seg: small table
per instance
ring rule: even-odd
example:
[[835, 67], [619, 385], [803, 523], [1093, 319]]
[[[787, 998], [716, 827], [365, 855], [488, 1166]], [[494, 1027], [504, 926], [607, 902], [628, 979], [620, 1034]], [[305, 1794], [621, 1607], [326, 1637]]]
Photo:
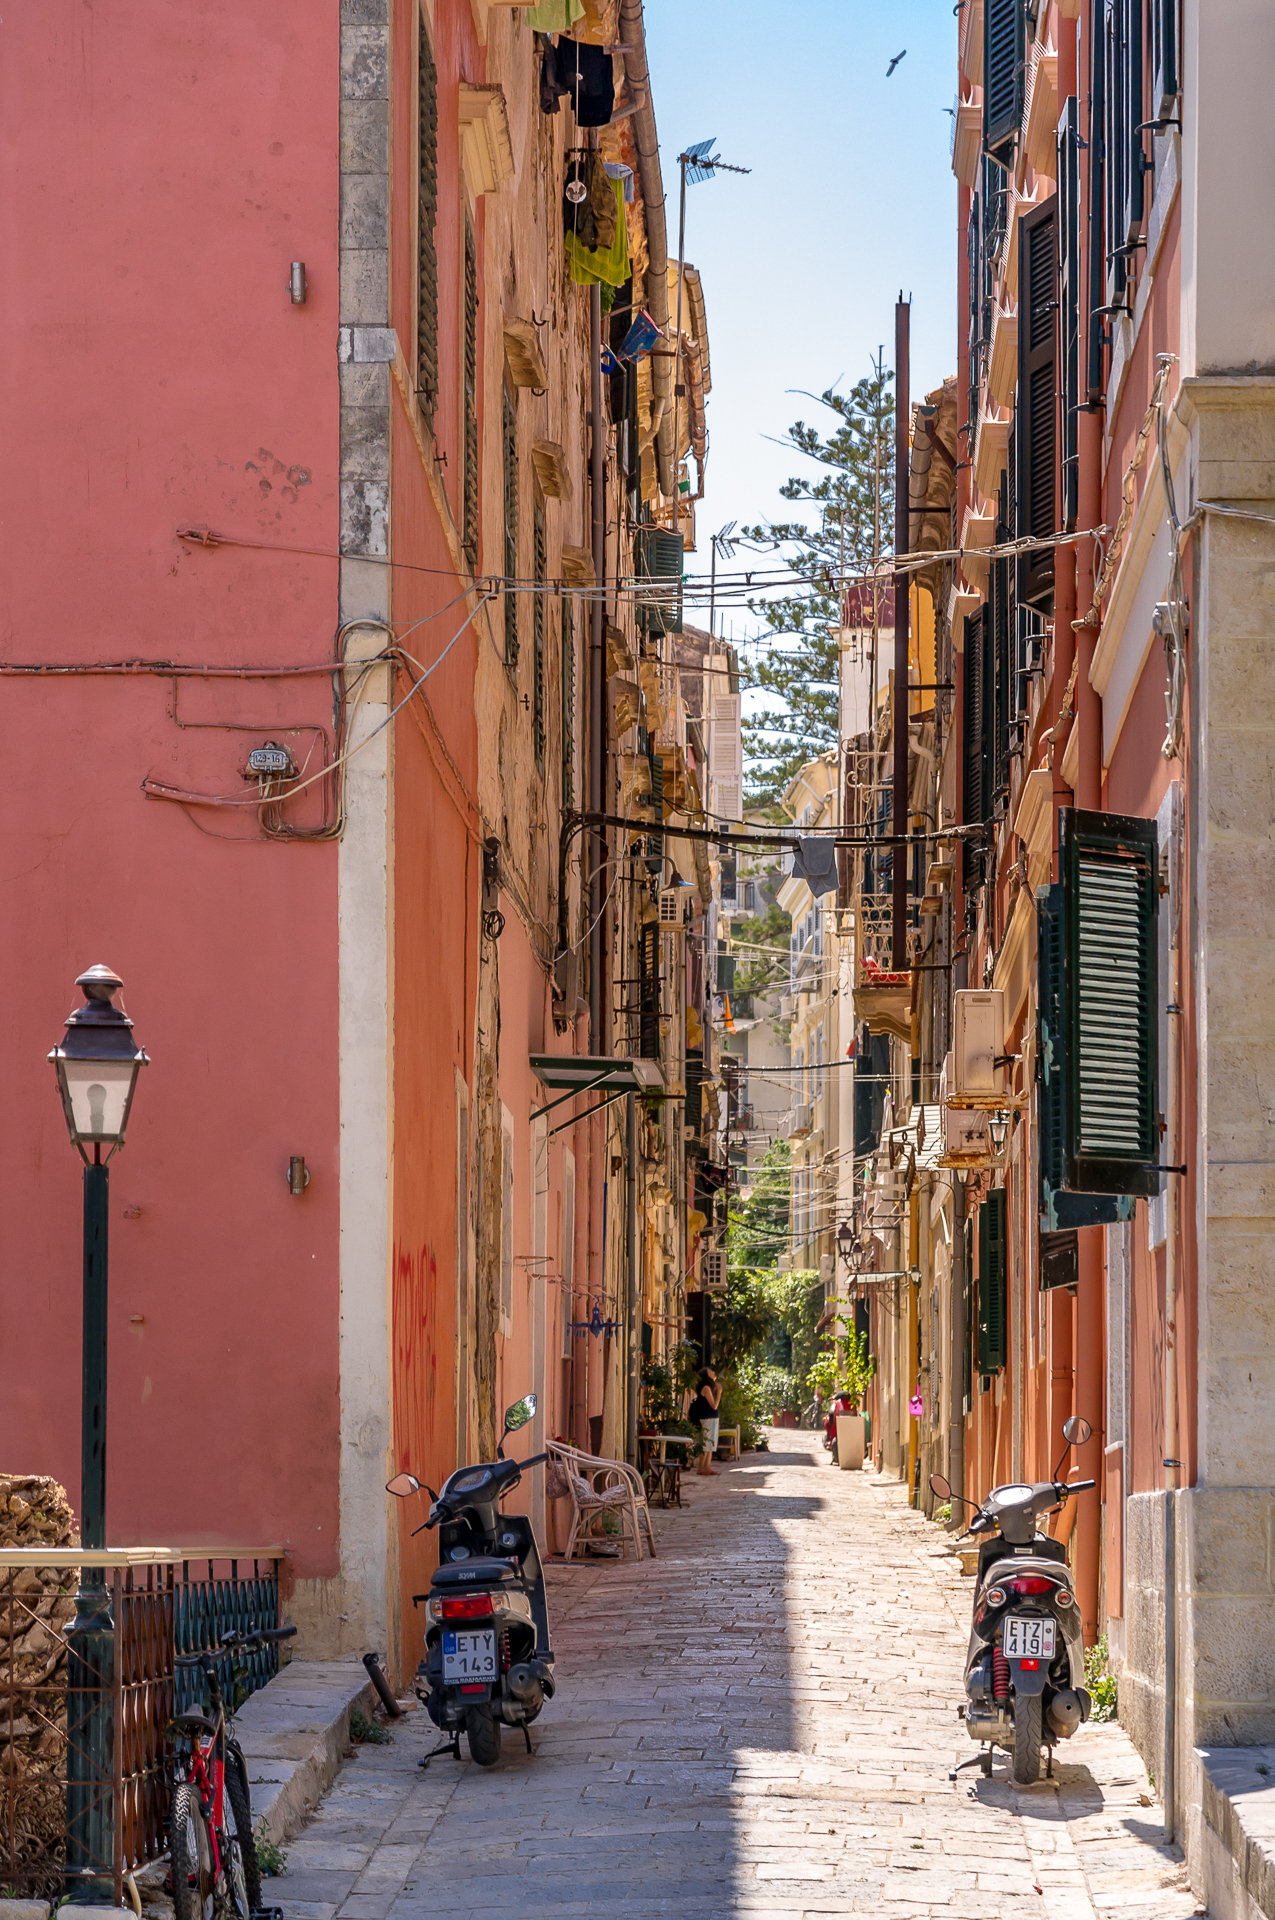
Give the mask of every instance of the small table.
[[644, 1484], [649, 1504], [657, 1504], [666, 1508], [670, 1505], [683, 1506], [680, 1484], [682, 1460], [667, 1458], [667, 1448], [671, 1446], [685, 1448], [694, 1444], [689, 1436], [648, 1433], [638, 1435]]

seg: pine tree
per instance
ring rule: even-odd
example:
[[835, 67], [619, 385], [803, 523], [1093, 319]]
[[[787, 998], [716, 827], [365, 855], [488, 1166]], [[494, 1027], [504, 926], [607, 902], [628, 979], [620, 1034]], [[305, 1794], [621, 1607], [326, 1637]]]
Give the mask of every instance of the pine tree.
[[826, 470], [819, 479], [792, 478], [779, 490], [784, 500], [806, 503], [817, 510], [813, 524], [775, 521], [744, 529], [743, 537], [760, 546], [780, 551], [804, 584], [778, 598], [749, 600], [749, 611], [765, 620], [767, 632], [746, 645], [746, 685], [774, 696], [777, 703], [746, 715], [743, 726], [749, 807], [774, 806], [802, 764], [838, 745], [838, 656], [836, 632], [841, 620], [839, 581], [868, 575], [875, 557], [892, 552], [894, 508], [892, 371], [878, 366], [846, 395], [825, 389], [818, 401], [836, 416], [835, 429], [826, 437], [801, 420], [789, 427], [788, 440], [797, 451]]

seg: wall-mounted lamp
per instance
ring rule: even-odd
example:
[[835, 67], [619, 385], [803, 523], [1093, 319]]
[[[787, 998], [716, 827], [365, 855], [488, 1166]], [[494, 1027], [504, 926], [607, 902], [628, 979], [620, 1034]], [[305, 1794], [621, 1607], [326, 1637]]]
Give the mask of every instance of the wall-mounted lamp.
[[289, 289], [292, 304], [297, 305], [305, 304], [307, 299], [307, 284], [305, 264], [303, 261], [292, 261], [290, 271]]
[[994, 1147], [998, 1157], [1004, 1148], [1009, 1124], [1009, 1117], [1007, 1111], [999, 1110], [990, 1115], [989, 1129]]
[[289, 1191], [294, 1197], [302, 1196], [310, 1183], [310, 1175], [304, 1156], [292, 1156], [289, 1161], [286, 1177]]

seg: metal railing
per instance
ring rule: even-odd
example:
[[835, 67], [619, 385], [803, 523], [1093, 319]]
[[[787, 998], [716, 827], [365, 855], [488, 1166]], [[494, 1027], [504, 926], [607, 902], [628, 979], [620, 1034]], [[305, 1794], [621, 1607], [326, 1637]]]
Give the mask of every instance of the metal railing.
[[[94, 1878], [113, 1881], [117, 1906], [123, 1901], [124, 1876], [166, 1850], [169, 1797], [164, 1733], [174, 1714], [198, 1703], [203, 1683], [198, 1671], [175, 1668], [176, 1653], [215, 1649], [225, 1631], [278, 1624], [278, 1554], [191, 1557], [188, 1551], [37, 1549], [0, 1551], [0, 1887], [55, 1900], [64, 1888], [68, 1822], [76, 1823], [79, 1855]], [[109, 1623], [97, 1649], [98, 1668], [87, 1665], [74, 1627], [77, 1590], [85, 1567], [93, 1567], [109, 1600]], [[227, 1659], [226, 1692], [238, 1704], [277, 1672], [277, 1649]]]

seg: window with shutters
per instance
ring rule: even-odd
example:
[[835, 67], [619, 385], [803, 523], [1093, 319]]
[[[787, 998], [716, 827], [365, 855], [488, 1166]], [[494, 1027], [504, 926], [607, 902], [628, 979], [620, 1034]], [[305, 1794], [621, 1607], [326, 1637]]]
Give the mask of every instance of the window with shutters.
[[1150, 67], [1152, 79], [1151, 109], [1153, 117], [1161, 122], [1172, 114], [1174, 104], [1180, 92], [1179, 65], [1179, 0], [1149, 0], [1150, 22]]
[[502, 388], [503, 545], [504, 570], [506, 581], [504, 600], [505, 656], [508, 668], [515, 668], [519, 655], [519, 598], [517, 590], [518, 566], [518, 477], [517, 416], [514, 397], [506, 381]]
[[[1015, 609], [1012, 590], [1013, 568], [1008, 558], [993, 561], [989, 570], [989, 597], [984, 614], [991, 631], [991, 705], [989, 753], [991, 772], [991, 812], [996, 818], [1003, 814], [1008, 801], [1010, 781], [1010, 731], [1013, 703]], [[1002, 474], [995, 538], [998, 544], [1011, 539], [1008, 474]]]
[[1140, 238], [1144, 210], [1143, 155], [1144, 87], [1142, 19], [1145, 0], [1106, 0], [1103, 47], [1105, 124], [1104, 145], [1107, 304], [1133, 305], [1130, 290], [1137, 274], [1132, 261]]
[[537, 493], [533, 508], [533, 561], [534, 583], [533, 606], [533, 667], [532, 726], [533, 746], [537, 768], [543, 773], [545, 757], [546, 735], [546, 540], [544, 505]]
[[[1057, 196], [1020, 217], [1019, 376], [1016, 409], [1017, 530], [1020, 538], [1050, 539], [1058, 530], [1057, 335], [1058, 304]], [[1054, 582], [1054, 548], [1045, 546], [1023, 555], [1018, 564], [1018, 598], [1025, 604], [1052, 611]]]
[[1106, 296], [1105, 239], [1105, 111], [1104, 0], [1092, 0], [1091, 45], [1092, 49], [1088, 117], [1088, 179], [1086, 256], [1086, 309], [1088, 317], [1085, 367], [1086, 401], [1091, 408], [1103, 401], [1107, 316], [1102, 312]]
[[703, 1049], [688, 1048], [685, 1065], [685, 1128], [688, 1136], [698, 1136], [701, 1128], [702, 1114]]
[[984, 19], [984, 145], [986, 152], [1007, 169], [1012, 165], [1015, 142], [1021, 125], [1024, 105], [1025, 23], [1023, 0], [986, 0]]
[[1156, 821], [1065, 808], [1060, 815], [1059, 854], [1063, 889], [1065, 1108], [1069, 1162], [1067, 1185], [1077, 1191], [1150, 1196], [1158, 1191], [1159, 1131], [1158, 1127], [1157, 960], [1158, 868]]
[[979, 414], [982, 365], [981, 334], [981, 292], [982, 274], [980, 240], [981, 207], [979, 197], [975, 194], [971, 199], [967, 232], [968, 327], [967, 332], [968, 370], [967, 413], [971, 445]]
[[576, 667], [573, 604], [565, 594], [560, 600], [561, 664], [561, 745], [562, 803], [563, 809], [572, 809], [575, 802]]
[[1007, 1358], [1007, 1197], [1004, 1189], [996, 1189], [988, 1194], [979, 1210], [978, 1319], [979, 1369], [986, 1376], [1005, 1367]]
[[639, 1058], [659, 1060], [660, 1056], [660, 995], [659, 928], [658, 921], [654, 919], [642, 923], [639, 929]]
[[478, 373], [478, 305], [476, 245], [471, 220], [466, 212], [464, 224], [464, 318], [462, 543], [470, 572], [475, 573], [478, 567], [480, 478], [477, 397]]
[[424, 18], [418, 17], [418, 264], [416, 381], [418, 405], [426, 424], [433, 429], [439, 393], [439, 316], [436, 229], [438, 210], [438, 95], [437, 72]]
[[1081, 406], [1080, 375], [1080, 134], [1078, 101], [1074, 95], [1065, 102], [1057, 136], [1057, 188], [1059, 415], [1061, 438], [1061, 500], [1060, 505], [1061, 531], [1070, 532], [1076, 529], [1078, 506], [1078, 414]]
[[[964, 823], [972, 825], [987, 820], [991, 811], [986, 749], [986, 703], [984, 629], [988, 621], [987, 608], [982, 608], [965, 619], [963, 720], [964, 726], [964, 755], [962, 793], [962, 815]], [[982, 851], [967, 839], [963, 842], [964, 884], [967, 888], [982, 883]]]

